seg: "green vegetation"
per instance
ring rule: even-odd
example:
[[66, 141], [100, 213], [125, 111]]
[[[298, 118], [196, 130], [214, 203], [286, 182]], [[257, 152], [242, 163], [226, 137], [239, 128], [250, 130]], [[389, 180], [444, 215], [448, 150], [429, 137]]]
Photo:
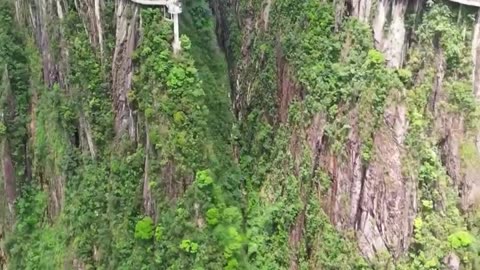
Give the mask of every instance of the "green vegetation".
[[[138, 44], [132, 56], [134, 71], [128, 97], [135, 123], [135, 140], [116, 136], [111, 82], [112, 56], [115, 45], [114, 1], [106, 1], [102, 7], [105, 56], [92, 43], [87, 20], [72, 1], [66, 1], [64, 20], [52, 15], [44, 34], [53, 38], [39, 46], [34, 26], [17, 19], [13, 2], [0, 0], [0, 108], [1, 194], [7, 185], [3, 159], [11, 155], [18, 193], [13, 224], [3, 223], [9, 209], [0, 203], [0, 269], [5, 250], [9, 269], [263, 269], [442, 269], [449, 254], [459, 256], [463, 269], [476, 269], [480, 266], [479, 211], [461, 209], [462, 180], [479, 158], [475, 144], [478, 121], [478, 105], [471, 86], [471, 43], [474, 11], [439, 2], [430, 2], [416, 19], [407, 25], [410, 44], [406, 48], [406, 61], [400, 69], [388, 68], [388, 54], [374, 45], [371, 25], [352, 16], [338, 17], [338, 2], [312, 0], [238, 1], [237, 6], [225, 1], [185, 0], [181, 21], [183, 52], [174, 56], [171, 49], [172, 27], [159, 8], [139, 8]], [[404, 182], [414, 186], [411, 239], [402, 239], [402, 254], [394, 254], [393, 250], [377, 251], [376, 257], [369, 258], [359, 242], [360, 213], [368, 210], [351, 202], [362, 199], [367, 171], [379, 159], [377, 134], [389, 128], [388, 109], [400, 104], [406, 108], [406, 136], [399, 141]], [[360, 178], [362, 187], [339, 187], [341, 178]], [[215, 32], [227, 34], [221, 42], [227, 52], [227, 60], [219, 47]], [[213, 14], [210, 7], [220, 8], [225, 14]], [[374, 179], [373, 185], [384, 186], [384, 179]], [[442, 81], [437, 90], [434, 83], [439, 77]], [[50, 59], [54, 63], [52, 68], [44, 63]], [[450, 158], [459, 158], [454, 167]]]

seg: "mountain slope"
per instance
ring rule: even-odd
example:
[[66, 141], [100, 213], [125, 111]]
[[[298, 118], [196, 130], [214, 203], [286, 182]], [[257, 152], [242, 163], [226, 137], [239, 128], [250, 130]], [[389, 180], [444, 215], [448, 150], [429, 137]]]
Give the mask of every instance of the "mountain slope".
[[181, 20], [182, 52], [174, 56], [171, 49], [172, 29], [161, 8], [140, 7], [126, 0], [46, 1], [0, 0], [0, 66], [2, 73], [0, 100], [1, 201], [0, 208], [0, 269], [475, 269], [479, 267], [478, 228], [479, 168], [478, 123], [480, 23], [478, 9], [451, 2], [407, 0], [397, 1], [238, 0], [184, 1]]

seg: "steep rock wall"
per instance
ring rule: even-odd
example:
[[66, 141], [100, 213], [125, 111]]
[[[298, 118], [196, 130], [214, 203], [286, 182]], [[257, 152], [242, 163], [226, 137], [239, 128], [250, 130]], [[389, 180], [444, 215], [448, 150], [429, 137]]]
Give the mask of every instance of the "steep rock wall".
[[[331, 181], [326, 194], [319, 197], [332, 222], [341, 231], [354, 230], [360, 251], [368, 259], [374, 261], [376, 256], [385, 252], [398, 259], [411, 249], [414, 236], [414, 219], [421, 215], [422, 208], [419, 203], [425, 195], [419, 183], [418, 169], [411, 166], [411, 135], [417, 124], [411, 117], [412, 106], [407, 95], [417, 90], [410, 90], [430, 84], [429, 105], [425, 107], [427, 119], [431, 119], [428, 135], [439, 154], [439, 159], [448, 177], [452, 193], [458, 195], [457, 201], [470, 205], [475, 196], [476, 162], [466, 161], [462, 156], [461, 150], [469, 130], [465, 125], [465, 115], [451, 110], [450, 105], [452, 92], [442, 89], [453, 80], [472, 79], [463, 72], [469, 72], [469, 67], [453, 74], [444, 51], [450, 49], [443, 29], [432, 30], [432, 36], [425, 37], [425, 28], [436, 26], [429, 24], [431, 7], [420, 1], [380, 1], [374, 5], [368, 1], [336, 2], [335, 31], [348, 31], [344, 20], [350, 15], [371, 26], [373, 34], [371, 42], [385, 57], [385, 66], [397, 73], [404, 82], [400, 87], [396, 86], [387, 95], [381, 115], [371, 134], [371, 143], [364, 134], [366, 117], [358, 106], [338, 103], [338, 108], [345, 111], [347, 131], [340, 153], [332, 153], [333, 143], [329, 128], [331, 121], [324, 113], [309, 115], [303, 115], [308, 136], [304, 138], [295, 121], [290, 116], [298, 112], [299, 104], [310, 102], [309, 96], [315, 95], [315, 90], [310, 88], [316, 78], [303, 76], [308, 63], [296, 64], [301, 56], [292, 48], [300, 46], [302, 53], [308, 54], [314, 45], [302, 47], [311, 32], [315, 33], [314, 19], [307, 8], [311, 3], [299, 4], [287, 1], [265, 2], [261, 5], [232, 1], [222, 4], [213, 0], [219, 28], [217, 32], [230, 60], [230, 70], [236, 83], [232, 84], [235, 103], [241, 124], [247, 122], [249, 112], [254, 111], [276, 128], [283, 131], [284, 125], [290, 129], [290, 152], [294, 163], [301, 164], [306, 162], [315, 171], [323, 171]], [[283, 64], [274, 69], [277, 86], [277, 97], [273, 104], [275, 114], [256, 106], [255, 98], [269, 104], [266, 97], [270, 85], [258, 82], [267, 73], [271, 56], [264, 49], [269, 45], [278, 48], [288, 48], [279, 55], [287, 61], [288, 73]], [[299, 243], [304, 243], [306, 231], [299, 231], [299, 227], [307, 228], [308, 220], [303, 210], [299, 211], [289, 233], [289, 242], [292, 253], [297, 255], [290, 257], [290, 269], [299, 269]], [[475, 51], [478, 31], [476, 24], [467, 21], [463, 27], [473, 35], [459, 42], [474, 42], [471, 49]], [[443, 195], [435, 200], [439, 211], [446, 211], [446, 192], [438, 190]], [[303, 139], [312, 158], [307, 160], [297, 151]], [[424, 61], [416, 70], [418, 47], [426, 52]], [[371, 144], [372, 157], [367, 160], [363, 158], [365, 145]], [[301, 187], [297, 192], [298, 198], [304, 198], [309, 191]], [[346, 36], [344, 48], [355, 46], [354, 41]], [[299, 31], [290, 35], [281, 31], [290, 27]], [[269, 14], [268, 19], [269, 27], [259, 27], [265, 19], [265, 14]], [[407, 16], [413, 16], [415, 23], [407, 26], [406, 21]], [[411, 70], [416, 73], [404, 80], [403, 73]], [[349, 51], [344, 49], [342, 55], [344, 59], [348, 59]], [[259, 92], [255, 92], [256, 83], [263, 86]], [[287, 8], [293, 23], [288, 24]], [[447, 8], [456, 9], [459, 5], [453, 4]], [[474, 79], [472, 94], [477, 87]], [[273, 132], [272, 137], [284, 136]], [[241, 54], [233, 54], [236, 47]], [[307, 260], [312, 259], [313, 254], [308, 254]], [[237, 22], [231, 18], [243, 18]], [[472, 61], [468, 55], [464, 59]], [[278, 29], [273, 22], [278, 22]], [[317, 57], [313, 52], [310, 57]], [[423, 43], [427, 38], [429, 43]]]
[[118, 0], [115, 7], [116, 21], [116, 42], [114, 54], [112, 62], [112, 84], [115, 113], [116, 113], [115, 128], [118, 136], [127, 135], [130, 139], [135, 140], [137, 134], [134, 110], [128, 99], [128, 94], [132, 87], [133, 67], [132, 58], [132, 54], [137, 45], [138, 39], [138, 8], [133, 4], [126, 0]]
[[[6, 205], [20, 199], [16, 230], [6, 252], [0, 248], [0, 264], [9, 256], [13, 269], [101, 268], [112, 269], [191, 269], [327, 269], [428, 268], [473, 269], [478, 252], [471, 249], [474, 233], [478, 175], [478, 155], [476, 122], [478, 22], [471, 21], [472, 10], [463, 10], [456, 4], [409, 1], [319, 1], [315, 0], [209, 1], [216, 18], [218, 43], [225, 51], [229, 68], [231, 109], [228, 105], [221, 57], [212, 37], [211, 16], [205, 2], [187, 1], [181, 27], [190, 38], [183, 37], [183, 52], [173, 58], [171, 51], [171, 26], [163, 17], [161, 10], [142, 8], [127, 1], [38, 1], [31, 3], [17, 0], [13, 6], [16, 22], [35, 38], [26, 51], [30, 93], [11, 75], [13, 104], [24, 104], [19, 114], [32, 116], [19, 124], [30, 127], [20, 136], [2, 136], [2, 186]], [[230, 109], [237, 118], [232, 123], [228, 118]], [[26, 261], [19, 254], [35, 254]], [[6, 119], [7, 129], [18, 129]], [[3, 226], [0, 230], [0, 245], [3, 245]], [[18, 185], [26, 192], [16, 193]]]

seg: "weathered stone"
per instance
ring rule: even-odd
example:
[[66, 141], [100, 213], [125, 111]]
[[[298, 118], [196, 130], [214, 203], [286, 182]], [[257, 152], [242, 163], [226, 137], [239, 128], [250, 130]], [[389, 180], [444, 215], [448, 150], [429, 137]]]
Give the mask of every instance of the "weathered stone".
[[361, 251], [369, 258], [373, 258], [379, 252], [388, 250], [394, 257], [398, 257], [407, 249], [412, 231], [412, 224], [415, 213], [414, 200], [415, 186], [409, 183], [408, 178], [403, 175], [402, 170], [403, 143], [407, 128], [405, 117], [405, 105], [397, 99], [393, 99], [384, 114], [385, 122], [375, 134], [374, 143], [374, 157], [367, 169], [362, 190], [356, 227]]
[[112, 72], [112, 93], [114, 102], [115, 116], [115, 130], [118, 136], [127, 135], [132, 141], [136, 141], [137, 132], [134, 111], [128, 99], [128, 94], [132, 87], [133, 69], [133, 64], [132, 59], [133, 53], [137, 46], [138, 40], [138, 8], [127, 0], [116, 0], [116, 43], [113, 57]]
[[447, 267], [448, 270], [459, 270], [460, 268], [460, 259], [455, 253], [451, 252], [444, 258], [443, 262]]

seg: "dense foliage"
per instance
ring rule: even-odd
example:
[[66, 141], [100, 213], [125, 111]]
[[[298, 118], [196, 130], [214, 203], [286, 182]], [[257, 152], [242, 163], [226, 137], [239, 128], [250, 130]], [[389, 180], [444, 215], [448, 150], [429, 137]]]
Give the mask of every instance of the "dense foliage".
[[[65, 18], [53, 18], [48, 33], [57, 38], [48, 46], [62, 71], [54, 84], [47, 84], [43, 73], [45, 52], [36, 43], [32, 29], [15, 19], [15, 9], [11, 1], [0, 0], [0, 138], [1, 156], [12, 155], [18, 194], [13, 218], [0, 204], [0, 219], [16, 220], [10, 224], [0, 222], [0, 251], [5, 250], [9, 269], [377, 269], [440, 269], [445, 266], [444, 258], [453, 253], [458, 254], [464, 269], [478, 269], [480, 261], [478, 215], [475, 210], [465, 213], [460, 212], [457, 187], [447, 169], [435, 133], [435, 114], [428, 109], [440, 49], [447, 67], [443, 78], [446, 97], [438, 109], [465, 122], [460, 156], [465, 166], [478, 162], [474, 139], [478, 117], [477, 103], [471, 89], [470, 41], [473, 37], [473, 12], [440, 2], [428, 3], [420, 18], [413, 19], [408, 28], [416, 36], [415, 45], [408, 48], [408, 59], [402, 69], [387, 68], [385, 55], [374, 46], [371, 26], [355, 18], [345, 16], [338, 25], [334, 1], [296, 0], [268, 1], [268, 15], [261, 1], [240, 1], [234, 6], [212, 0], [210, 4], [223, 5], [228, 14], [222, 27], [228, 28], [229, 39], [223, 41], [228, 61], [218, 47], [213, 14], [206, 0], [185, 1], [182, 17], [182, 52], [177, 56], [171, 52], [172, 26], [159, 8], [139, 8], [140, 39], [133, 56], [133, 87], [127, 94], [135, 112], [137, 140], [116, 136], [111, 84], [111, 57], [101, 55], [91, 41], [77, 5], [68, 0]], [[329, 195], [334, 181], [326, 169], [320, 168], [306, 139], [312, 122], [321, 117], [324, 121], [322, 139], [329, 157], [344, 157], [352, 119], [358, 119], [360, 154], [364, 167], [377, 158], [374, 145], [375, 135], [384, 123], [386, 108], [395, 103], [405, 103], [408, 124], [405, 140], [404, 170], [414, 182], [418, 196], [410, 247], [402, 257], [379, 253], [373, 260], [363, 257], [353, 231], [335, 226], [329, 208]], [[252, 27], [245, 37], [240, 29], [249, 23], [235, 17], [250, 12], [269, 16], [269, 25]], [[113, 31], [114, 1], [105, 1], [106, 31]], [[280, 94], [283, 84], [297, 86], [287, 89], [292, 98], [284, 104]], [[110, 33], [105, 35], [106, 50], [113, 50], [114, 36]], [[252, 40], [249, 48], [241, 47], [245, 38]], [[4, 193], [5, 177], [2, 173], [0, 193]], [[2, 225], [9, 226], [5, 239]]]

